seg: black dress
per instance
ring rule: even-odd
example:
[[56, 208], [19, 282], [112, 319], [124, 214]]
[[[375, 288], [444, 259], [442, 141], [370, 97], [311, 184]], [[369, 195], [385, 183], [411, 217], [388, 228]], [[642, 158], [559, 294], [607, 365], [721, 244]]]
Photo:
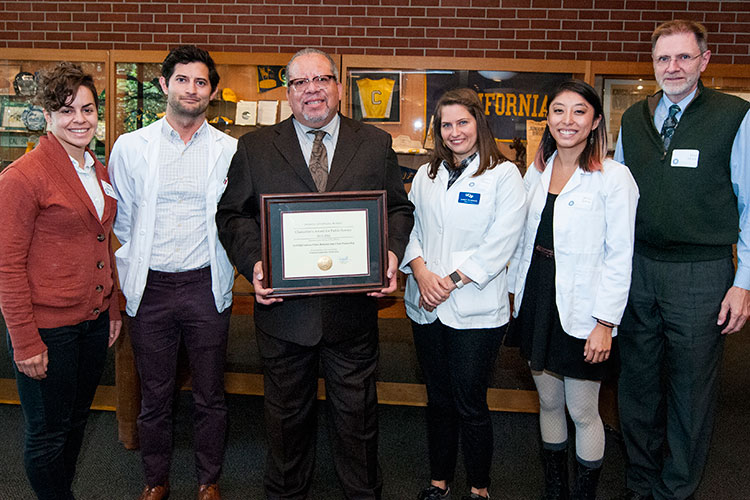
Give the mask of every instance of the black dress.
[[[609, 360], [602, 363], [591, 364], [584, 361], [584, 349], [586, 340], [576, 338], [565, 333], [561, 324], [555, 296], [555, 261], [553, 256], [548, 256], [541, 252], [534, 250], [526, 280], [521, 306], [517, 320], [521, 335], [520, 352], [523, 357], [530, 362], [531, 369], [537, 371], [546, 370], [562, 376], [591, 380], [602, 380], [611, 370]], [[553, 233], [553, 221], [554, 205], [557, 195], [549, 193], [540, 220], [534, 245], [549, 249], [554, 249]]]

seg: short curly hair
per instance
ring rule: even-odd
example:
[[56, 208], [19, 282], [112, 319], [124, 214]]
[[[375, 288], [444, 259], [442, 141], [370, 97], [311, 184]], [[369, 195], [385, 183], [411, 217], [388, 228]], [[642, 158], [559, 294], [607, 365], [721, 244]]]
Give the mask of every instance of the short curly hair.
[[68, 62], [61, 62], [51, 70], [43, 72], [40, 77], [39, 88], [36, 97], [36, 102], [45, 110], [49, 112], [57, 111], [63, 107], [71, 104], [81, 86], [88, 88], [92, 93], [96, 107], [99, 108], [99, 99], [92, 75], [84, 72], [81, 66]]

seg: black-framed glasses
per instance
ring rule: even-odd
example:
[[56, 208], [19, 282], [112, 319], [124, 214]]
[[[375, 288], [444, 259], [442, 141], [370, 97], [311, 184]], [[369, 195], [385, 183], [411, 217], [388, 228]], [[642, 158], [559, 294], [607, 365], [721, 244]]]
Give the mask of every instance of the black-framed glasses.
[[311, 78], [301, 78], [290, 80], [288, 83], [288, 87], [293, 89], [297, 91], [301, 91], [307, 88], [310, 83], [314, 83], [316, 87], [323, 87], [327, 86], [331, 82], [336, 82], [336, 76], [328, 74], [330, 75], [318, 75]]

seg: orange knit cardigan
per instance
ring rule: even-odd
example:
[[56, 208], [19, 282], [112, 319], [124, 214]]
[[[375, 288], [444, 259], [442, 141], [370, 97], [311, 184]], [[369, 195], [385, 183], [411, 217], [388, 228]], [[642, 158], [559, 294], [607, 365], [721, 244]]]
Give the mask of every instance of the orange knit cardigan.
[[[43, 352], [46, 348], [37, 329], [72, 325], [97, 318], [101, 312], [109, 310], [111, 320], [120, 319], [114, 260], [110, 242], [111, 229], [116, 211], [116, 200], [104, 192], [105, 205], [101, 221], [69, 157], [54, 135], [50, 133], [41, 138], [37, 147], [17, 160], [0, 173], [0, 307], [10, 334], [15, 360], [24, 360]], [[100, 184], [110, 181], [107, 170], [97, 159], [95, 167]]]

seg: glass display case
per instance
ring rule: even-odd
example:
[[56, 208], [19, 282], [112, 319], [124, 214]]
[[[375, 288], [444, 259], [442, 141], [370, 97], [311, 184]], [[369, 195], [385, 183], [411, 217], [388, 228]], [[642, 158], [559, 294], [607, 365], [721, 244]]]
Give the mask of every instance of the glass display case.
[[344, 56], [343, 60], [347, 97], [343, 112], [356, 119], [372, 123], [390, 133], [406, 179], [409, 173], [425, 162], [428, 154], [434, 145], [431, 127], [433, 113], [439, 97], [447, 90], [458, 87], [469, 87], [476, 90], [482, 102], [491, 127], [502, 153], [524, 170], [534, 156], [525, 154], [530, 143], [533, 149], [540, 125], [542, 132], [546, 116], [546, 94], [558, 83], [572, 77], [585, 78], [587, 63], [579, 61], [543, 61], [475, 59], [409, 58], [402, 57]]
[[[288, 117], [291, 113], [286, 100], [286, 87], [285, 66], [292, 54], [211, 53], [220, 76], [219, 91], [209, 105], [207, 117], [210, 124], [236, 138], [260, 126], [271, 125]], [[165, 115], [166, 99], [159, 82], [161, 63], [167, 53], [156, 51], [111, 51], [113, 71], [112, 91], [116, 97], [113, 115], [112, 141], [122, 134], [148, 125]]]
[[[637, 102], [658, 91], [659, 87], [654, 78], [652, 63], [627, 63], [593, 62], [592, 67], [592, 72], [596, 76], [594, 86], [602, 97], [608, 137], [608, 147], [611, 153], [615, 150], [622, 115], [626, 109]], [[701, 77], [703, 84], [707, 87], [729, 93], [750, 101], [750, 69], [746, 66], [710, 63]]]
[[81, 65], [84, 71], [92, 75], [99, 94], [99, 122], [96, 134], [90, 146], [100, 160], [105, 162], [106, 156], [106, 112], [107, 53], [103, 51], [56, 51], [52, 52], [26, 49], [7, 49], [0, 60], [0, 169], [4, 168], [35, 146], [40, 136], [46, 133], [46, 124], [42, 108], [34, 103], [40, 74], [52, 68], [61, 60], [68, 60]]

